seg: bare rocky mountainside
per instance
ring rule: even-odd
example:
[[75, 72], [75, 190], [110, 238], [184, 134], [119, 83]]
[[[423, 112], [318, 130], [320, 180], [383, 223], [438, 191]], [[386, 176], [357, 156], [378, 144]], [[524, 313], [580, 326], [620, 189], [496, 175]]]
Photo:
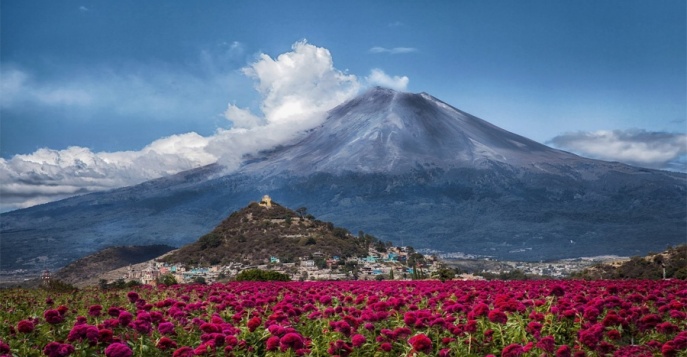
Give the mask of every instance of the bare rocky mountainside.
[[239, 171], [226, 174], [220, 166], [212, 165], [126, 188], [86, 195], [0, 215], [1, 250], [0, 265], [1, 270], [56, 268], [110, 245], [166, 244], [178, 247], [195, 241], [233, 211], [266, 194], [288, 207], [305, 207], [317, 218], [350, 229], [361, 229], [385, 241], [444, 252], [459, 252], [502, 259], [533, 261], [603, 255], [634, 256], [685, 242], [687, 229], [687, 175], [588, 159], [557, 150], [509, 132], [461, 111], [429, 95], [397, 92], [377, 87], [331, 110], [322, 125], [304, 133], [295, 141], [247, 159]]

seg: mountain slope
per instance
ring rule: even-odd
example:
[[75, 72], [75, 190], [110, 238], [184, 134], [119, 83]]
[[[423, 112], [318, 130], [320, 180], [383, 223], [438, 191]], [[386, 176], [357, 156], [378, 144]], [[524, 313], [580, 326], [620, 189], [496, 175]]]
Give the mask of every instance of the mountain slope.
[[541, 145], [462, 112], [426, 94], [402, 93], [376, 88], [332, 110], [323, 124], [294, 142], [250, 158], [238, 172], [223, 176], [221, 167], [213, 165], [126, 188], [69, 199], [0, 215], [0, 269], [59, 267], [79, 257], [111, 245], [165, 244], [179, 246], [192, 242], [245, 203], [267, 194], [289, 207], [306, 206], [313, 215], [342, 227], [361, 229], [386, 241], [449, 252], [460, 252], [516, 260], [538, 260], [610, 254], [633, 256], [685, 242], [687, 229], [687, 187], [685, 174], [636, 168], [621, 164], [588, 159]]
[[94, 254], [84, 257], [73, 262], [58, 271], [54, 276], [59, 280], [73, 285], [77, 285], [90, 279], [94, 279], [104, 273], [118, 268], [140, 263], [156, 258], [174, 249], [173, 247], [162, 245], [153, 245], [149, 246], [123, 246], [106, 248]]
[[366, 173], [374, 172], [398, 174], [419, 168], [433, 168], [482, 167], [491, 162], [504, 163], [518, 167], [526, 167], [542, 163], [558, 163], [577, 160], [577, 156], [548, 147], [499, 128], [487, 122], [456, 109], [425, 93], [419, 94], [402, 93], [382, 88], [374, 88], [366, 93], [332, 110], [324, 123], [301, 141], [268, 154], [261, 162], [253, 162], [241, 171], [264, 175], [268, 173], [287, 173], [299, 175], [315, 172], [340, 173], [348, 171]]

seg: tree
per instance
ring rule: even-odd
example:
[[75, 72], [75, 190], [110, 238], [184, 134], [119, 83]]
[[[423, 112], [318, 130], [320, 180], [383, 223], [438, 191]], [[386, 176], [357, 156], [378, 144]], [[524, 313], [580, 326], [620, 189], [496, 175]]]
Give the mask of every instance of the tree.
[[442, 268], [437, 271], [437, 275], [438, 279], [442, 282], [444, 282], [447, 280], [452, 280], [455, 276], [455, 272], [453, 269], [445, 268], [446, 267]]
[[207, 283], [205, 278], [201, 276], [197, 276], [199, 277], [195, 277], [193, 280], [194, 283], [199, 284], [206, 285]]
[[125, 283], [125, 287], [130, 288], [142, 285], [138, 280], [131, 280]]
[[322, 257], [316, 257], [314, 260], [315, 264], [318, 269], [323, 269], [327, 268], [327, 264], [326, 260]]
[[171, 274], [164, 274], [157, 279], [157, 283], [162, 284], [166, 286], [169, 286], [178, 284], [178, 283], [175, 277]]
[[305, 217], [307, 213], [307, 208], [305, 207], [298, 207], [295, 212], [298, 214], [301, 219], [305, 218]]
[[289, 276], [275, 271], [254, 269], [250, 269], [243, 271], [236, 276], [236, 281], [290, 281]]
[[659, 255], [654, 256], [653, 260], [654, 264], [660, 267], [662, 271], [662, 278], [665, 279], [666, 279], [666, 267], [665, 262], [663, 256], [659, 254]]

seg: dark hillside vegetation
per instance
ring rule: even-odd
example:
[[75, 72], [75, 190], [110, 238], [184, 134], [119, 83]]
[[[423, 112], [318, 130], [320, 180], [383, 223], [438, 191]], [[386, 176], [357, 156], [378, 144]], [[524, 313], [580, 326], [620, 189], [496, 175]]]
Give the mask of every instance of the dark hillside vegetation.
[[332, 223], [319, 221], [306, 214], [304, 208], [297, 212], [273, 202], [271, 207], [264, 207], [255, 202], [242, 209], [233, 213], [212, 231], [202, 236], [195, 242], [181, 248], [163, 258], [164, 262], [191, 265], [212, 265], [234, 263], [261, 264], [268, 263], [271, 257], [276, 257], [283, 263], [296, 262], [300, 257], [327, 256], [338, 256], [342, 258], [354, 256], [366, 256], [368, 249], [368, 245], [374, 242], [372, 236], [356, 237], [349, 233], [345, 228], [335, 227]]
[[573, 277], [593, 280], [602, 279], [663, 279], [665, 270], [665, 278], [669, 279], [674, 278], [683, 280], [687, 280], [687, 245], [679, 245], [681, 246], [671, 248], [661, 253], [651, 253], [644, 257], [640, 257], [636, 256], [627, 261], [620, 264], [601, 264], [593, 266], [577, 273]]

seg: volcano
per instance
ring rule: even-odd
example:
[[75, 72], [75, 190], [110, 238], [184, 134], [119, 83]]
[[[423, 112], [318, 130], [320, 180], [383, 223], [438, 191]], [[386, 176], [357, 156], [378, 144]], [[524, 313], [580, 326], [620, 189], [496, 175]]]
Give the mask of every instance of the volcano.
[[455, 108], [427, 94], [403, 93], [376, 87], [328, 112], [325, 122], [292, 142], [248, 158], [237, 171], [227, 174], [216, 164], [125, 188], [85, 195], [1, 215], [0, 270], [55, 268], [110, 245], [161, 244], [180, 246], [197, 240], [230, 213], [267, 194], [290, 207], [305, 207], [318, 218], [343, 227], [362, 229], [382, 240], [437, 252], [458, 252], [479, 256], [528, 261], [603, 255], [639, 255], [687, 240], [687, 178], [685, 174], [632, 167], [624, 164], [594, 160], [557, 150], [502, 129]]

